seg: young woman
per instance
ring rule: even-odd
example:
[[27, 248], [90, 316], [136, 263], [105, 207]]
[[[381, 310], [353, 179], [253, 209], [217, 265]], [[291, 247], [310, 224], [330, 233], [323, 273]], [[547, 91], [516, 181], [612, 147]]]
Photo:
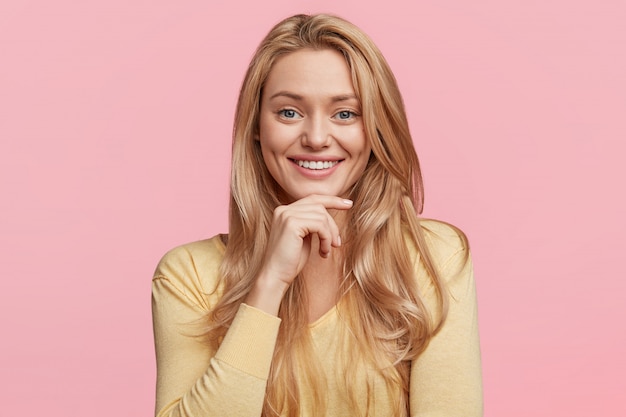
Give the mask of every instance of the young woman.
[[482, 414], [481, 373], [474, 284], [467, 242], [461, 231], [445, 223], [418, 218], [423, 202], [422, 180], [400, 93], [392, 73], [379, 50], [363, 32], [343, 19], [326, 15], [296, 15], [277, 24], [263, 40], [251, 62], [241, 88], [234, 125], [229, 234], [178, 247], [164, 256], [153, 279], [153, 312], [157, 365], [156, 415], [165, 416], [478, 416]]

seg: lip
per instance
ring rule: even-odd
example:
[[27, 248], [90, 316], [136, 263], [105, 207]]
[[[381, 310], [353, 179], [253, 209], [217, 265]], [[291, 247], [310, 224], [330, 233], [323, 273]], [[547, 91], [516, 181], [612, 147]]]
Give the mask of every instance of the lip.
[[[327, 177], [331, 175], [342, 163], [344, 159], [335, 157], [303, 156], [298, 156], [296, 157], [288, 157], [289, 161], [291, 164], [302, 176], [313, 179], [322, 179]], [[320, 169], [314, 170], [302, 167], [297, 164], [297, 160], [308, 161], [314, 161], [316, 162], [321, 161], [338, 162], [331, 167], [324, 169]]]
[[337, 161], [341, 161], [346, 158], [344, 158], [336, 156], [332, 156], [328, 155], [329, 156], [319, 155], [294, 155], [292, 156], [288, 156], [288, 159], [292, 160], [315, 161], [327, 161], [332, 162]]

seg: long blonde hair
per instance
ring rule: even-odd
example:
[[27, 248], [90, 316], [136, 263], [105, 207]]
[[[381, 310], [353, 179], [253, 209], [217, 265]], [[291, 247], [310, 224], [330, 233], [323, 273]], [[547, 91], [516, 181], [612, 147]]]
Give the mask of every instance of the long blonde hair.
[[[304, 48], [337, 50], [343, 54], [350, 69], [355, 92], [360, 101], [365, 134], [371, 145], [372, 153], [364, 173], [351, 192], [354, 205], [342, 235], [344, 256], [341, 317], [359, 354], [352, 358], [344, 358], [353, 370], [360, 364], [372, 365], [381, 374], [401, 416], [408, 410], [408, 393], [410, 362], [424, 350], [431, 336], [438, 330], [447, 313], [447, 297], [439, 275], [426, 247], [417, 216], [423, 207], [422, 177], [409, 130], [403, 103], [395, 78], [381, 53], [371, 40], [356, 26], [338, 17], [323, 15], [294, 15], [278, 23], [261, 42], [247, 70], [240, 93], [234, 122], [229, 229], [229, 239], [221, 269], [220, 300], [209, 314], [207, 335], [216, 348], [233, 319], [239, 306], [251, 288], [261, 266], [268, 239], [273, 210], [279, 205], [279, 188], [264, 164], [259, 144], [254, 138], [258, 132], [260, 103], [263, 86], [277, 58]], [[279, 314], [282, 320], [269, 378], [263, 413], [265, 417], [281, 415], [299, 416], [298, 402], [301, 387], [296, 383], [297, 375], [303, 375], [318, 410], [324, 410], [323, 378], [312, 362], [305, 293], [302, 280], [296, 279], [283, 298]], [[433, 283], [439, 300], [437, 312], [427, 311], [419, 294], [415, 277], [415, 258], [408, 247], [413, 246]], [[357, 399], [352, 389], [348, 388], [348, 399], [357, 413]]]

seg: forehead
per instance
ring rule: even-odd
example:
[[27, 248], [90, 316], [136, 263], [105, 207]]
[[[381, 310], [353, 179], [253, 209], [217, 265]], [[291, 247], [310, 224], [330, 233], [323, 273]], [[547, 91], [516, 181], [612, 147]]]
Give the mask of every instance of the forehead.
[[350, 69], [343, 55], [338, 51], [331, 49], [316, 50], [312, 49], [303, 49], [280, 57], [275, 62], [269, 74], [264, 87], [264, 93], [271, 95], [279, 91], [283, 90], [301, 94], [354, 94], [354, 91]]

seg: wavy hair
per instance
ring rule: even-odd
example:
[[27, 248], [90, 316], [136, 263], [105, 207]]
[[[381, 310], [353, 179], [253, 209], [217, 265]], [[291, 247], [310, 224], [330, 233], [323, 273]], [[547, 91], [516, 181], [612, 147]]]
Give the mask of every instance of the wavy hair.
[[[258, 133], [260, 104], [263, 87], [276, 60], [282, 56], [303, 49], [332, 49], [342, 53], [349, 67], [355, 92], [361, 104], [364, 130], [372, 150], [365, 172], [352, 189], [350, 197], [355, 203], [342, 233], [344, 259], [339, 313], [348, 337], [343, 343], [354, 347], [359, 354], [341, 357], [347, 364], [346, 395], [357, 416], [359, 408], [352, 382], [360, 365], [371, 367], [382, 375], [399, 416], [407, 414], [410, 364], [425, 348], [444, 320], [448, 309], [445, 289], [424, 241], [418, 218], [423, 206], [423, 188], [419, 164], [409, 130], [403, 102], [396, 80], [382, 54], [370, 39], [356, 26], [338, 17], [321, 14], [292, 16], [278, 23], [260, 44], [248, 68], [240, 91], [234, 123], [228, 244], [221, 268], [220, 299], [208, 316], [207, 334], [215, 349], [224, 336], [240, 305], [250, 290], [261, 267], [268, 240], [273, 211], [279, 204], [279, 187], [265, 166], [258, 141], [253, 139]], [[317, 410], [324, 410], [324, 380], [313, 360], [303, 280], [296, 279], [283, 298], [279, 312], [282, 322], [271, 367], [263, 411], [265, 417], [282, 415], [297, 416], [300, 393], [305, 389], [313, 395], [313, 403]], [[437, 311], [427, 311], [418, 291], [415, 274], [416, 256], [423, 265], [434, 286], [439, 301]], [[295, 383], [303, 374], [305, 387]], [[374, 388], [369, 379], [367, 390]]]

